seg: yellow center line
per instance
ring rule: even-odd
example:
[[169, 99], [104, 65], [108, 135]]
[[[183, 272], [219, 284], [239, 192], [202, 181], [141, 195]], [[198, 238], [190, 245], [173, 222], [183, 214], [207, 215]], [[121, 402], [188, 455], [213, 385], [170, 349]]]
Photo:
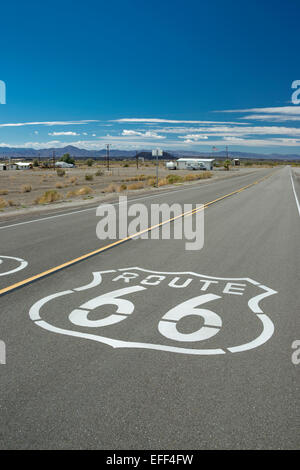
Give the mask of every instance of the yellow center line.
[[95, 250], [57, 266], [47, 270], [28, 278], [13, 284], [0, 290], [0, 296], [10, 292], [20, 287], [22, 287], [37, 280], [59, 271], [70, 266], [75, 264], [121, 244], [136, 237], [173, 221], [179, 218], [192, 215], [203, 210], [213, 204], [241, 192], [270, 177], [274, 172], [241, 188], [204, 204], [200, 207], [180, 214], [167, 220], [147, 228], [134, 234], [121, 239]]

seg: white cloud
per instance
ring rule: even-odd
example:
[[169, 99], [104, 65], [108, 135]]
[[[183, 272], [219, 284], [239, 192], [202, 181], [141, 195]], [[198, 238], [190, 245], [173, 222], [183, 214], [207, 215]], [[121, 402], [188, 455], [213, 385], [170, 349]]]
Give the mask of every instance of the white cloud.
[[281, 114], [254, 114], [252, 115], [248, 115], [240, 118], [240, 119], [247, 120], [255, 120], [271, 122], [279, 122], [296, 121], [300, 121], [300, 115], [291, 115], [285, 114], [287, 115]]
[[149, 138], [158, 139], [163, 139], [166, 137], [157, 134], [156, 132], [150, 131], [143, 132], [131, 130], [124, 129], [122, 132], [122, 136], [128, 137], [126, 136], [133, 136]]
[[49, 148], [54, 146], [57, 147], [63, 147], [70, 144], [68, 143], [63, 143], [57, 140], [52, 140], [54, 141], [42, 142], [27, 142], [19, 144], [4, 143], [0, 143], [0, 147], [4, 147], [23, 148], [32, 148], [36, 149]]
[[161, 119], [157, 118], [122, 118], [120, 119], [112, 120], [109, 122], [128, 123], [162, 123], [183, 124], [207, 124], [220, 123], [222, 124], [226, 122], [220, 121], [208, 121], [180, 120]]
[[271, 114], [279, 114], [296, 115], [300, 115], [300, 106], [294, 106], [273, 107], [257, 108], [243, 109], [233, 110], [219, 111], [217, 112], [236, 113], [250, 113], [248, 112]]
[[0, 127], [19, 127], [37, 125], [53, 126], [60, 125], [76, 125], [87, 124], [91, 122], [100, 122], [97, 120], [81, 120], [79, 121], [54, 121], [36, 122], [32, 122], [12, 123], [4, 123], [0, 124]]
[[67, 131], [65, 132], [56, 132], [48, 133], [48, 135], [53, 136], [77, 136], [81, 135], [77, 133], [72, 131]]
[[243, 136], [268, 135], [296, 136], [300, 136], [300, 128], [293, 127], [277, 126], [246, 126], [242, 127], [234, 126], [215, 126], [211, 127], [197, 128], [197, 132], [203, 132], [203, 134], [188, 134], [183, 136], [179, 136], [180, 139], [189, 139], [198, 140], [202, 138], [213, 137], [220, 137]]
[[124, 122], [131, 123], [129, 122], [142, 123], [187, 123], [191, 124], [202, 123], [202, 121], [197, 121], [177, 120], [164, 119], [154, 118], [122, 118], [120, 119], [114, 120], [111, 122], [117, 122], [121, 123]]
[[273, 122], [296, 121], [300, 121], [300, 106], [293, 106], [272, 107], [258, 108], [254, 108], [233, 110], [219, 111], [217, 112], [236, 113], [256, 113], [254, 114], [250, 114], [239, 119], [246, 120], [256, 120]]
[[[231, 136], [226, 136], [221, 139], [192, 141], [191, 139], [180, 140], [166, 140], [160, 143], [160, 147], [164, 149], [196, 149], [202, 146], [208, 147], [226, 145], [244, 147], [299, 147], [300, 143], [300, 139], [286, 138], [258, 139], [246, 139], [241, 137]], [[153, 149], [153, 141], [149, 140], [131, 138], [125, 139], [121, 136], [110, 137], [109, 142], [112, 147], [120, 150]], [[56, 140], [45, 142], [28, 142], [15, 144], [11, 143], [0, 143], [0, 147], [32, 148], [37, 149], [56, 147], [61, 148], [71, 144], [68, 142], [63, 142]], [[102, 150], [107, 142], [107, 137], [102, 137], [97, 140], [81, 140], [72, 142], [73, 146], [90, 150]]]
[[183, 136], [179, 136], [179, 138], [181, 138], [186, 139], [190, 141], [207, 140], [208, 138], [208, 136], [207, 135], [199, 134], [190, 134]]

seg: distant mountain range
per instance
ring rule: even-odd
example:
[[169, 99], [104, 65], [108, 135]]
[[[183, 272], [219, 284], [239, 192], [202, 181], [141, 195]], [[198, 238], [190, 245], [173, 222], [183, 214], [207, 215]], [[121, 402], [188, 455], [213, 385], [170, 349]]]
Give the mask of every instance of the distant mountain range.
[[[106, 154], [106, 149], [96, 150], [88, 150], [69, 145], [62, 148], [47, 148], [38, 150], [29, 148], [0, 147], [0, 159], [9, 158], [7, 157], [29, 159], [41, 157], [42, 159], [52, 157], [54, 152], [56, 158], [60, 158], [63, 154], [68, 153], [72, 156], [78, 158], [105, 158]], [[229, 151], [229, 157], [233, 158], [279, 160], [300, 160], [300, 155], [296, 154], [279, 154], [275, 153], [269, 154], [264, 154], [252, 152], [245, 152]], [[199, 157], [222, 158], [226, 157], [226, 151], [210, 152], [184, 151], [178, 150], [168, 150], [164, 152], [164, 157], [169, 159], [183, 157]], [[136, 156], [136, 151], [130, 150], [118, 150], [110, 149], [110, 157], [115, 158], [132, 158]], [[148, 158], [152, 158], [152, 153], [147, 149], [138, 151], [138, 155]]]

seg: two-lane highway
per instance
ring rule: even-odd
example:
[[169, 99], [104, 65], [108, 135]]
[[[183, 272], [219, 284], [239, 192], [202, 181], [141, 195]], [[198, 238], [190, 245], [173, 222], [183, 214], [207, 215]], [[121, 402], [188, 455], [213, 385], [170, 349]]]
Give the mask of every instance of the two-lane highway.
[[[25, 220], [6, 222], [0, 226], [0, 233], [2, 250], [0, 254], [23, 259], [27, 262], [26, 269], [14, 272], [8, 277], [0, 275], [0, 289], [6, 287], [8, 282], [12, 284], [31, 277], [99, 249], [109, 244], [109, 240], [99, 240], [96, 235], [96, 227], [99, 219], [96, 215], [96, 207], [91, 207], [35, 218], [29, 217]], [[254, 171], [227, 179], [219, 181], [218, 180], [202, 184], [195, 184], [136, 197], [129, 197], [128, 205], [141, 202], [149, 209], [152, 204], [166, 203], [170, 205], [174, 203], [187, 204], [204, 204], [215, 200], [254, 183], [272, 174], [272, 170], [264, 170], [260, 171]], [[17, 269], [20, 263], [6, 257], [0, 267], [0, 274], [12, 270]], [[113, 203], [117, 211], [119, 205], [116, 199]]]
[[[185, 251], [185, 240], [130, 240], [1, 296], [0, 337], [6, 344], [6, 364], [0, 365], [1, 448], [199, 449], [294, 448], [299, 446], [299, 366], [292, 363], [292, 342], [299, 338], [300, 280], [300, 215], [298, 211], [300, 188], [297, 171], [287, 167], [278, 171], [262, 170], [256, 174], [154, 195], [143, 202], [149, 207], [151, 203], [207, 203], [249, 185], [259, 179], [264, 180], [205, 208], [205, 246], [199, 251]], [[109, 243], [96, 238], [97, 217], [94, 209], [68, 216], [0, 229], [2, 254], [25, 259], [29, 263], [23, 270], [0, 277], [2, 289]]]

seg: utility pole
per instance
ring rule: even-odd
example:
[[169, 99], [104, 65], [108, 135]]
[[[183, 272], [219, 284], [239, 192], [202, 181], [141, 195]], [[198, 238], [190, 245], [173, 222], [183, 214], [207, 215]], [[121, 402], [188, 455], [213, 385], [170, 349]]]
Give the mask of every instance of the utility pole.
[[228, 146], [226, 146], [226, 159], [228, 159]]
[[136, 166], [138, 170], [138, 153], [136, 150]]
[[110, 169], [109, 164], [109, 150], [110, 144], [106, 144], [106, 154], [107, 166], [107, 170], [108, 170]]
[[55, 171], [55, 151], [53, 151], [53, 168]]

